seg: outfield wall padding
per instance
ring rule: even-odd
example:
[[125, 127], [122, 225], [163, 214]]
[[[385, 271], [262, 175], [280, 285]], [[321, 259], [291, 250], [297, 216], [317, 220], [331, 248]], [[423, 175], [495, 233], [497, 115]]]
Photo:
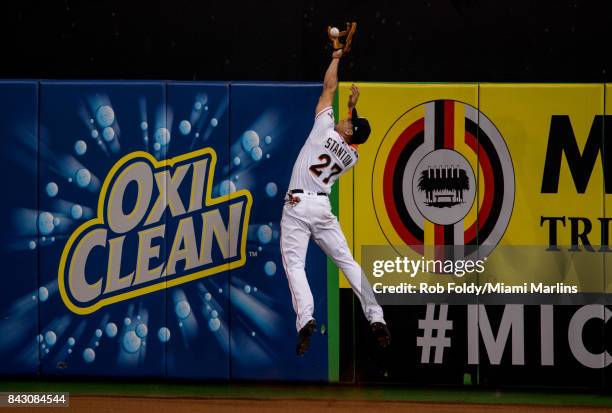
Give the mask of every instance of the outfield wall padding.
[[[372, 247], [380, 248], [380, 258], [449, 257], [443, 246], [452, 246], [455, 254], [488, 259], [485, 272], [474, 278], [439, 278], [445, 274], [419, 274], [416, 280], [519, 284], [534, 282], [577, 286], [577, 294], [552, 294], [537, 298], [515, 295], [473, 296], [471, 302], [407, 296], [383, 306], [394, 343], [384, 352], [375, 347], [360, 306], [342, 275], [313, 242], [309, 247], [306, 268], [314, 299], [318, 328], [306, 357], [295, 356], [295, 317], [279, 246], [281, 213], [294, 161], [311, 129], [321, 83], [175, 82], [163, 81], [1, 81], [0, 88], [3, 187], [0, 310], [0, 374], [4, 376], [171, 378], [221, 381], [254, 380], [514, 387], [611, 389], [610, 280], [609, 231], [612, 170], [609, 145], [612, 90], [605, 84], [426, 84], [362, 83], [358, 112], [370, 120], [373, 135], [359, 149], [359, 164], [336, 184], [331, 199], [350, 248], [366, 273], [371, 273]], [[418, 174], [449, 176], [466, 169], [468, 182], [462, 193], [418, 186]], [[350, 83], [341, 83], [334, 104], [336, 120], [346, 117]], [[453, 326], [428, 335], [426, 317], [444, 314]]]

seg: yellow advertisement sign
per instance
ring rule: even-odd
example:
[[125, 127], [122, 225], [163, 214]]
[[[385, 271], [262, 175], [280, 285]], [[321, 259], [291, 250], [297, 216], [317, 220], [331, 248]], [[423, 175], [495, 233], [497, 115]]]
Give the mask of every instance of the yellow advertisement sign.
[[[415, 259], [467, 257], [486, 260], [486, 271], [477, 275], [482, 280], [513, 284], [536, 280], [577, 285], [580, 292], [600, 292], [604, 285], [602, 244], [608, 245], [607, 220], [604, 213], [603, 133], [604, 85], [432, 84], [370, 84], [361, 84], [360, 115], [368, 118], [372, 126], [372, 137], [359, 149], [360, 159], [354, 171], [340, 184], [340, 220], [359, 262], [363, 247], [389, 245], [389, 260], [395, 255]], [[350, 84], [342, 83], [340, 89], [340, 108], [347, 106]], [[439, 274], [425, 271], [420, 276], [422, 280], [440, 279]]]

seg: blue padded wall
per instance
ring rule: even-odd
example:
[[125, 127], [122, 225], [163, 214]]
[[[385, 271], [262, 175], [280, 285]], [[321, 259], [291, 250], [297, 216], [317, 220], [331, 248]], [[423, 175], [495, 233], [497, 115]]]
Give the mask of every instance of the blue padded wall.
[[39, 369], [38, 338], [39, 301], [47, 300], [48, 292], [44, 287], [38, 292], [37, 194], [38, 118], [38, 83], [25, 82], [0, 82], [0, 133], [3, 143], [0, 166], [5, 194], [0, 205], [1, 236], [0, 249], [0, 259], [3, 265], [1, 274], [2, 284], [0, 292], [0, 374], [23, 375], [35, 375]]
[[[249, 259], [244, 267], [230, 271], [231, 277], [231, 377], [238, 379], [302, 380], [327, 381], [327, 335], [318, 334], [313, 338], [311, 350], [302, 359], [295, 356], [295, 315], [279, 249], [280, 222], [284, 196], [288, 187], [293, 164], [312, 127], [316, 104], [322, 88], [317, 84], [248, 84], [232, 83], [231, 90], [230, 155], [232, 159], [230, 174], [235, 188], [251, 190], [254, 199], [247, 248]], [[315, 301], [315, 316], [320, 327], [327, 324], [326, 256], [311, 242], [306, 263], [307, 274]]]

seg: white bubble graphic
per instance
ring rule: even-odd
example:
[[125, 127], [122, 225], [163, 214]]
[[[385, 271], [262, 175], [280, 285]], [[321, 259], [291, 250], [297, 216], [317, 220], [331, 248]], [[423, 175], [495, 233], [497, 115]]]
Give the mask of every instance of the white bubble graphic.
[[134, 353], [138, 351], [140, 347], [141, 343], [141, 338], [133, 331], [128, 331], [123, 337], [122, 344], [123, 348], [129, 353]]
[[207, 292], [206, 294], [205, 292], [205, 297], [204, 295], [206, 301], [210, 301], [212, 297], [212, 295], [211, 294]]
[[76, 204], [71, 207], [71, 215], [73, 219], [78, 219], [82, 218], [83, 214], [83, 210], [81, 206], [77, 204]]
[[272, 237], [272, 229], [267, 225], [262, 225], [258, 228], [257, 232], [257, 236], [260, 242], [264, 244], [268, 244], [271, 241]]
[[252, 149], [259, 146], [260, 139], [258, 134], [253, 130], [248, 130], [243, 133], [241, 139], [241, 143], [243, 148], [247, 153], [251, 153]]
[[45, 342], [48, 346], [52, 346], [56, 343], [57, 339], [55, 332], [51, 331], [47, 331], [44, 336]]
[[79, 155], [83, 155], [86, 153], [87, 149], [87, 144], [82, 140], [77, 140], [74, 145], [74, 149], [76, 154]]
[[220, 329], [221, 323], [219, 319], [217, 318], [211, 318], [208, 323], [209, 329], [214, 332]]
[[223, 289], [221, 288], [219, 288], [218, 291], [220, 294], [223, 293]]
[[52, 214], [48, 212], [43, 212], [39, 214], [38, 221], [38, 226], [40, 234], [44, 235], [48, 235], [53, 231], [54, 227], [53, 222], [54, 218]]
[[92, 363], [95, 359], [95, 355], [96, 357], [95, 351], [91, 348], [86, 348], [83, 352], [83, 358], [86, 363]]
[[69, 353], [67, 354], [71, 354], [72, 353], [72, 349], [69, 348], [67, 352]]
[[154, 150], [159, 151], [161, 149], [161, 145], [160, 144], [156, 142], [153, 146]]
[[216, 118], [212, 118], [210, 122], [210, 124], [212, 127], [216, 127], [218, 124], [218, 120]]
[[267, 182], [265, 189], [267, 196], [272, 197], [273, 197], [277, 194], [278, 190], [278, 189], [277, 185], [273, 182], [269, 182], [268, 184]]
[[118, 331], [118, 328], [116, 324], [112, 322], [109, 322], [105, 327], [105, 331], [106, 335], [110, 338], [112, 338], [116, 336]]
[[170, 141], [171, 140], [171, 136], [170, 131], [166, 128], [158, 128], [154, 134], [154, 138], [156, 142], [163, 146], [167, 145]]
[[240, 157], [236, 156], [233, 160], [233, 164], [236, 166], [240, 165], [241, 162]]
[[42, 335], [43, 334], [39, 334], [37, 337], [38, 342], [41, 343], [43, 342], [44, 338]]
[[115, 119], [115, 115], [113, 109], [109, 105], [105, 105], [98, 108], [96, 112], [96, 119], [98, 123], [101, 127], [108, 127], [113, 123]]
[[184, 120], [179, 123], [179, 132], [180, 130], [181, 134], [186, 135], [190, 133], [192, 127], [189, 121], [185, 120]]
[[170, 339], [171, 334], [169, 329], [165, 327], [161, 327], [158, 331], [158, 338], [161, 342], [165, 343], [169, 341]]
[[211, 313], [211, 318], [218, 318], [218, 312], [215, 310], [214, 309]]
[[124, 325], [129, 326], [131, 323], [131, 319], [127, 317], [125, 318], [124, 319]]
[[247, 285], [244, 286], [244, 291], [246, 294], [250, 294], [251, 292], [251, 286]]
[[105, 141], [109, 142], [113, 140], [115, 136], [115, 132], [113, 128], [111, 127], [107, 127], [103, 129], [102, 134]]
[[56, 217], [54, 217], [53, 221], [53, 225], [56, 226], [58, 226], [60, 223], [60, 219]]
[[268, 135], [268, 136], [265, 137], [264, 140], [266, 144], [271, 144], [272, 140], [272, 137]]
[[202, 103], [199, 101], [198, 101], [194, 103], [194, 109], [199, 111], [200, 110], [202, 109]]
[[225, 180], [220, 183], [219, 188], [219, 193], [221, 196], [225, 196], [236, 191], [236, 187], [234, 183], [229, 180]]
[[181, 319], [185, 319], [186, 318], [190, 315], [191, 311], [189, 303], [185, 300], [180, 300], [175, 306], [175, 312], [177, 316]]
[[257, 161], [261, 160], [263, 153], [261, 148], [259, 147], [254, 147], [251, 151], [251, 156], [253, 160]]
[[97, 130], [92, 130], [91, 133], [91, 137], [95, 139], [97, 139], [99, 136], [99, 134]]
[[275, 262], [271, 261], [267, 261], [264, 266], [264, 271], [266, 275], [271, 276], [275, 275], [277, 268]]
[[144, 121], [140, 123], [140, 126], [141, 130], [146, 131], [148, 128], [148, 123], [145, 121]]
[[58, 189], [59, 191], [58, 185], [54, 182], [49, 182], [46, 186], [46, 192], [49, 197], [55, 197], [58, 193]]
[[95, 331], [95, 335], [98, 339], [99, 338], [102, 336], [102, 330], [100, 329], [96, 329]]
[[38, 297], [41, 302], [43, 302], [47, 300], [49, 296], [49, 293], [47, 288], [45, 287], [40, 287], [38, 291]]
[[32, 241], [29, 241], [28, 245], [29, 249], [34, 250], [36, 247], [36, 242], [31, 240]]
[[74, 338], [75, 337], [69, 337], [67, 341], [67, 344], [71, 347], [75, 345], [76, 341]]
[[83, 188], [88, 186], [91, 182], [91, 176], [90, 172], [86, 169], [82, 168], [76, 171], [75, 178], [77, 185]]
[[257, 336], [256, 335], [256, 334], [253, 330], [251, 333], [252, 338], [253, 337]]
[[146, 324], [142, 323], [141, 323], [136, 327], [135, 331], [137, 335], [141, 338], [143, 338], [147, 336], [148, 332], [148, 328]]

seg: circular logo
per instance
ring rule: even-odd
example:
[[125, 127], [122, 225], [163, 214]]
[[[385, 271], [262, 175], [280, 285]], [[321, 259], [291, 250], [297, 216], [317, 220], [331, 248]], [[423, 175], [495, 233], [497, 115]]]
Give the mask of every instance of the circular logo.
[[501, 134], [485, 114], [469, 104], [452, 100], [437, 100], [424, 103], [405, 112], [390, 126], [377, 151], [373, 171], [372, 197], [379, 226], [390, 244], [394, 246], [406, 245], [420, 254], [424, 254], [424, 246], [454, 246], [454, 252], [459, 245], [462, 256], [477, 254], [482, 257], [488, 255], [502, 238], [511, 217], [515, 193], [514, 173], [510, 154]]
[[428, 220], [438, 225], [451, 225], [463, 219], [472, 207], [476, 194], [474, 173], [467, 159], [454, 150], [440, 149], [429, 153], [420, 161], [415, 170], [412, 179], [412, 194], [419, 212]]

